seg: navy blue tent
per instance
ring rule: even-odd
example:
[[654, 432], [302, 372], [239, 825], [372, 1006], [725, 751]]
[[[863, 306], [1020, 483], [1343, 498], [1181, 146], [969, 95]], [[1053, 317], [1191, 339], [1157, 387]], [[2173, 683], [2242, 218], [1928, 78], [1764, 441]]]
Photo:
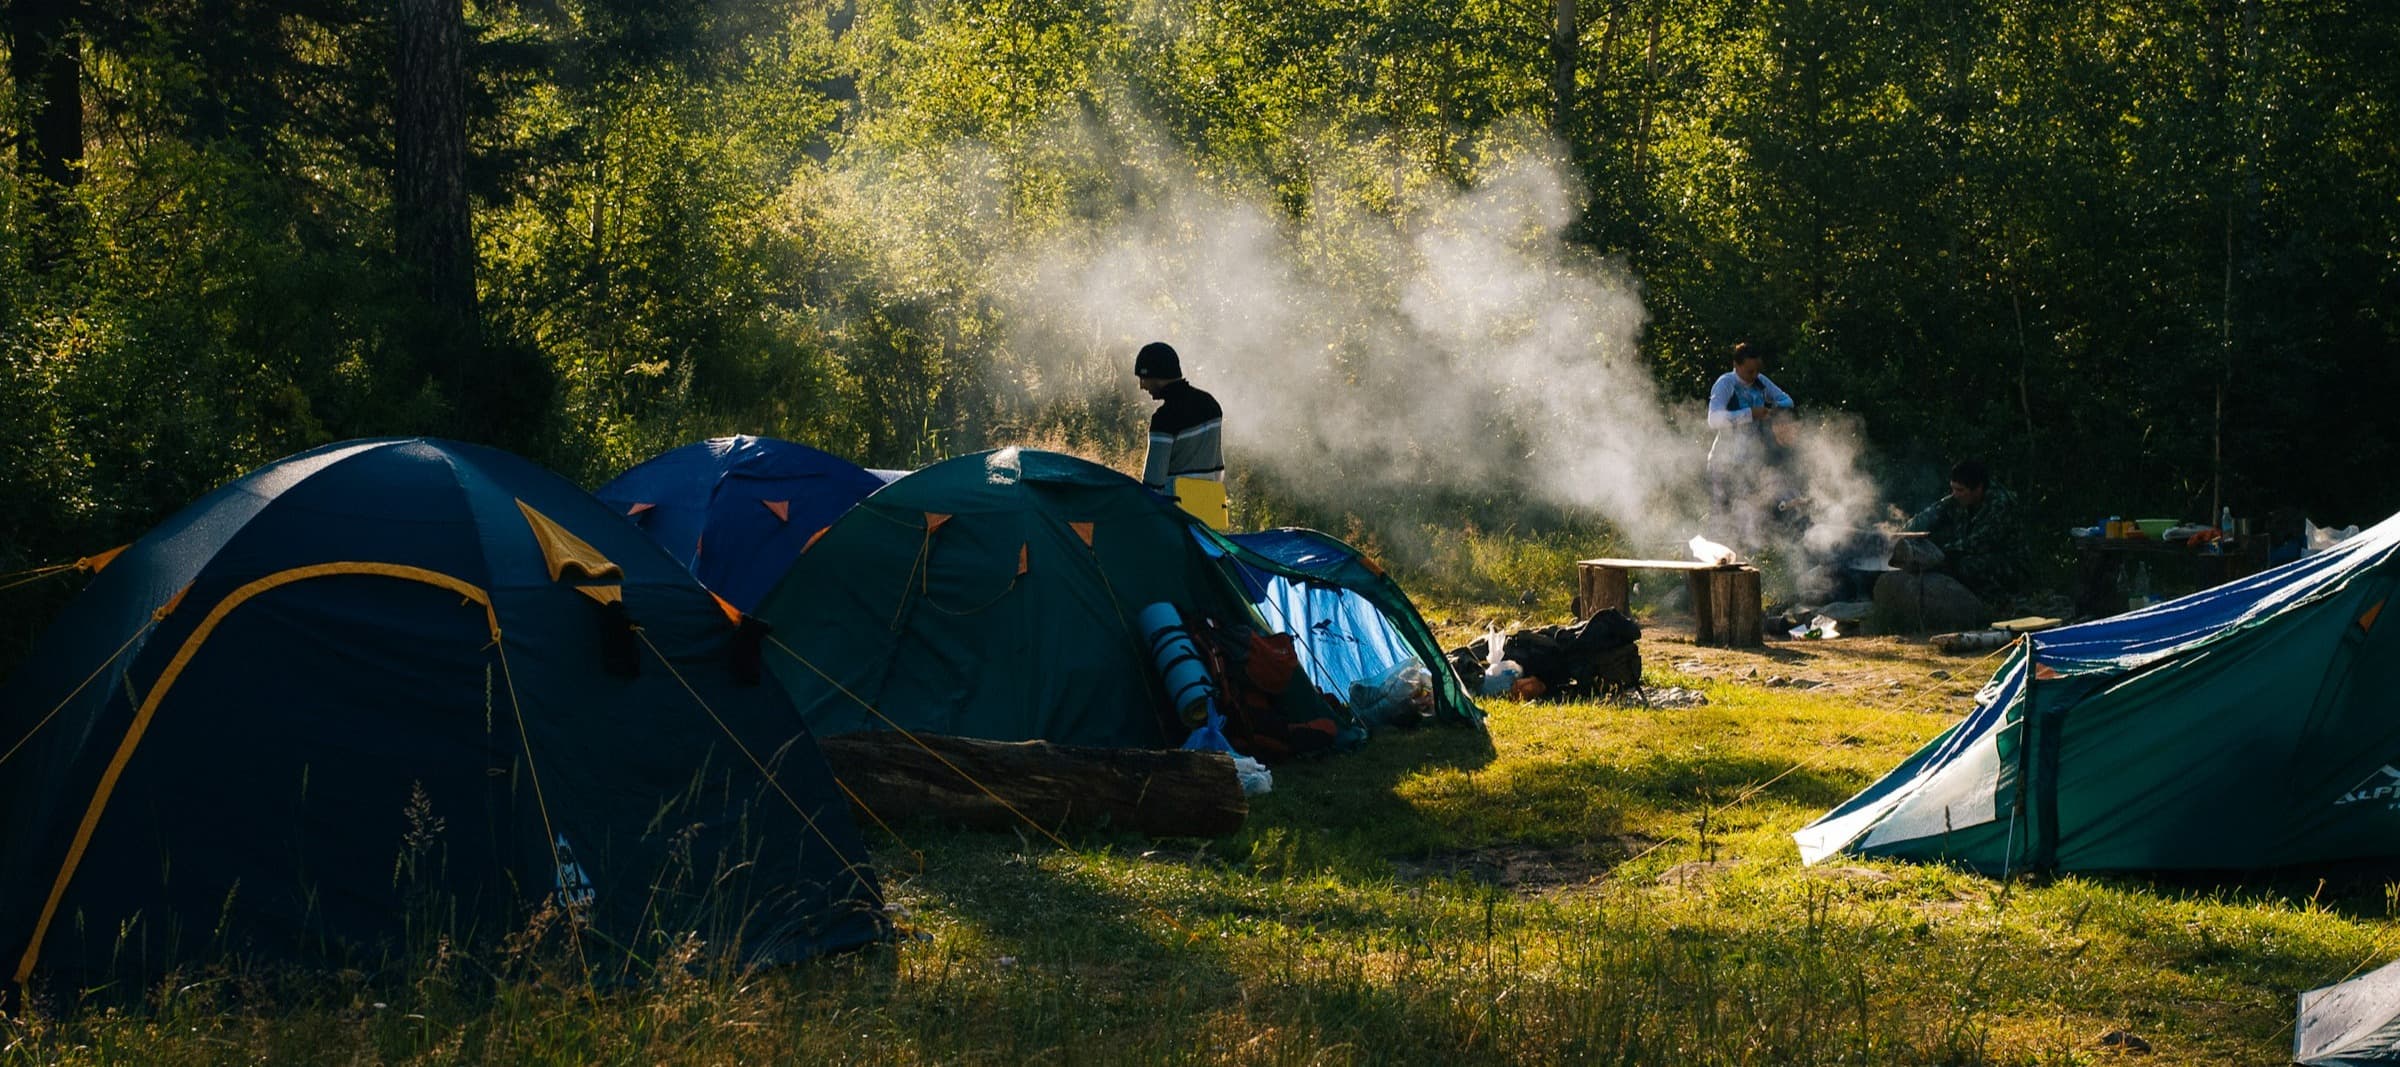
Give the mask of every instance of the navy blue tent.
[[875, 877], [822, 757], [778, 687], [739, 684], [730, 654], [737, 630], [715, 600], [654, 543], [571, 484], [507, 453], [437, 440], [389, 439], [329, 445], [267, 466], [184, 508], [113, 559], [66, 610], [0, 694], [0, 962], [20, 985], [39, 975], [128, 977], [197, 956], [359, 960], [439, 936], [487, 942], [550, 908], [585, 918], [587, 960], [619, 960], [692, 932], [739, 963], [783, 962], [876, 939], [883, 929]]
[[753, 609], [814, 537], [888, 480], [834, 455], [781, 439], [741, 435], [711, 439], [669, 450], [619, 475], [593, 494], [631, 518], [715, 592], [745, 612]]

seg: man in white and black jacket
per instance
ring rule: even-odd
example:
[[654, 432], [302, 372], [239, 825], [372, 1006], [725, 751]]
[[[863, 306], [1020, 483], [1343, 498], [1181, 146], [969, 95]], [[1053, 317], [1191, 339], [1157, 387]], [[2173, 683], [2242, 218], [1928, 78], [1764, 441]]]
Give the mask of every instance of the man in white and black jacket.
[[1165, 342], [1151, 342], [1138, 351], [1134, 370], [1143, 391], [1163, 403], [1152, 416], [1142, 480], [1147, 487], [1172, 496], [1176, 478], [1197, 478], [1220, 482], [1225, 479], [1222, 455], [1222, 410], [1215, 398], [1183, 379], [1177, 352]]

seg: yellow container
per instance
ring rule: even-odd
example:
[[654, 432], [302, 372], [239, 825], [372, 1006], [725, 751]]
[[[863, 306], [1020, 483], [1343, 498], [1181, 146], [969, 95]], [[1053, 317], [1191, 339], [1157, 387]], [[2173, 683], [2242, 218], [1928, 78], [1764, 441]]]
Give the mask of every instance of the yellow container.
[[1175, 496], [1182, 509], [1198, 518], [1215, 531], [1226, 531], [1230, 525], [1228, 494], [1222, 482], [1200, 478], [1177, 478], [1174, 485]]

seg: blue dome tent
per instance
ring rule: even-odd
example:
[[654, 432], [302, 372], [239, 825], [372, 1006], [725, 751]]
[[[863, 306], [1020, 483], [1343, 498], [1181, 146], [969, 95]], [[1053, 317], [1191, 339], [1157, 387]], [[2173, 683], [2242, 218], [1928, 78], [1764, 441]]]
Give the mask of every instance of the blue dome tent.
[[593, 494], [635, 522], [714, 591], [742, 611], [753, 610], [811, 540], [888, 479], [841, 458], [810, 447], [772, 438], [738, 435], [697, 442], [667, 451], [621, 474]]

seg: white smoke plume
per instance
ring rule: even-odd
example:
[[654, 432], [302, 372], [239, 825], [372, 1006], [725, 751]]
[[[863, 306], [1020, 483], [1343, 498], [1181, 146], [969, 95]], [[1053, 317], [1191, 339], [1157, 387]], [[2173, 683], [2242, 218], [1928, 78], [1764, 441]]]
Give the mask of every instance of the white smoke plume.
[[[1129, 170], [1125, 180], [1145, 186], [1121, 202], [1140, 205], [1028, 246], [1006, 300], [1016, 348], [1046, 361], [1041, 381], [1095, 383], [1131, 391], [1130, 356], [1142, 342], [1165, 339], [1181, 352], [1187, 377], [1224, 402], [1229, 463], [1269, 468], [1297, 491], [1336, 507], [1361, 486], [1482, 489], [1525, 493], [1607, 518], [1647, 551], [1674, 554], [1707, 520], [1706, 460], [1709, 438], [1700, 401], [1666, 402], [1639, 347], [1646, 316], [1637, 283], [1620, 264], [1565, 240], [1582, 202], [1566, 165], [1549, 150], [1504, 148], [1472, 187], [1433, 195], [1388, 216], [1340, 208], [1338, 197], [1321, 196], [1303, 221], [1168, 166]], [[1875, 504], [1875, 488], [1858, 473], [1856, 432], [1813, 419], [1792, 464], [1820, 533], [1811, 549], [1832, 551], [1833, 530], [1862, 520]]]
[[[1298, 216], [1272, 194], [1203, 176], [1142, 122], [1059, 121], [1052, 146], [1086, 164], [1065, 222], [1012, 219], [969, 145], [920, 165], [875, 167], [851, 156], [849, 176], [856, 201], [839, 215], [877, 220], [870, 230], [938, 235], [950, 258], [882, 272], [913, 283], [945, 275], [995, 296], [1007, 350], [991, 383], [1029, 410], [1146, 411], [1133, 386], [1131, 356], [1142, 343], [1164, 339], [1180, 351], [1186, 376], [1224, 403], [1229, 466], [1264, 471], [1317, 507], [1356, 513], [1392, 549], [1420, 541], [1423, 513], [1393, 514], [1392, 499], [1448, 491], [1466, 499], [1530, 498], [1604, 518], [1626, 535], [1624, 550], [1679, 559], [1695, 532], [1756, 552], [1736, 534], [1756, 516], [1710, 516], [1703, 402], [1665, 397], [1640, 346], [1647, 317], [1637, 282], [1623, 264], [1566, 239], [1585, 202], [1569, 165], [1542, 137], [1489, 136], [1475, 182], [1393, 191], [1380, 211], [1354, 207], [1359, 197], [1321, 189]], [[1834, 530], [1865, 519], [1877, 493], [1859, 471], [1855, 429], [1812, 419], [1801, 395], [1806, 433], [1790, 467], [1819, 527], [1808, 556], [1836, 553]], [[1783, 527], [1777, 542], [1797, 549], [1798, 528]], [[1128, 418], [1124, 438], [1138, 442], [1142, 424]], [[1676, 391], [1701, 394], [1708, 382], [1693, 381]]]

